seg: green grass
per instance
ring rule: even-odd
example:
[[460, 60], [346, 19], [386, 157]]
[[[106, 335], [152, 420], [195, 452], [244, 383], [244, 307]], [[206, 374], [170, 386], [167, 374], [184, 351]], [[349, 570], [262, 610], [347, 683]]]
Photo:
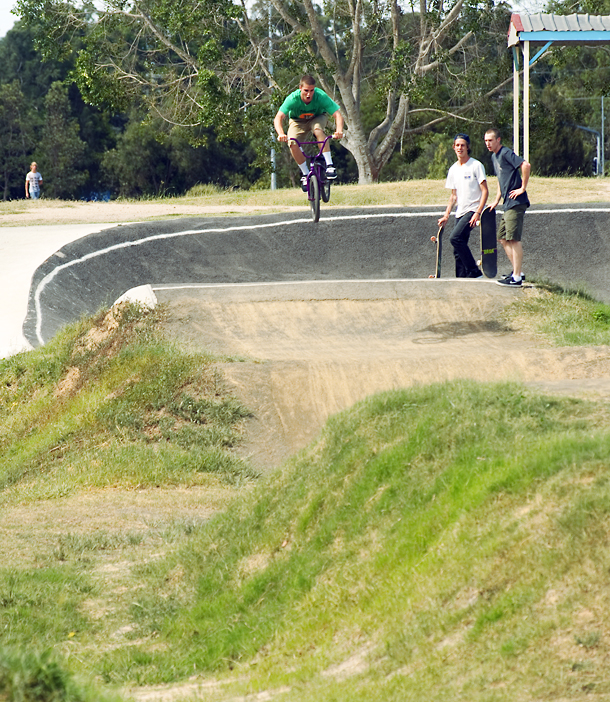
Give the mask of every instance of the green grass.
[[[490, 386], [453, 383], [377, 396], [332, 419], [317, 443], [267, 481], [255, 495], [202, 530], [185, 549], [143, 571], [142, 577], [152, 578], [148, 591], [159, 595], [139, 600], [136, 619], [142, 631], [166, 643], [141, 659], [137, 673], [132, 660], [113, 654], [107, 667], [117, 679], [136, 676], [149, 682], [164, 681], [196, 671], [248, 670], [251, 685], [278, 687], [300, 683], [300, 700], [315, 699], [326, 686], [322, 673], [366, 646], [366, 671], [324, 693], [324, 699], [491, 699], [484, 690], [497, 673], [508, 688], [492, 699], [527, 699], [532, 684], [549, 690], [558, 681], [538, 682], [533, 670], [549, 659], [562, 669], [548, 639], [569, 627], [557, 612], [536, 620], [550, 589], [577, 585], [586, 572], [591, 588], [602, 587], [609, 561], [604, 549], [610, 504], [609, 458], [610, 436], [594, 406], [571, 400], [551, 400], [510, 385]], [[180, 563], [182, 578], [175, 592], [167, 588], [168, 576]], [[455, 640], [449, 676], [443, 641]], [[596, 672], [598, 689], [609, 692], [602, 666]], [[523, 680], [513, 667], [532, 671]], [[404, 666], [416, 666], [412, 676], [401, 673]], [[470, 665], [479, 670], [467, 683]]]
[[610, 305], [598, 302], [585, 291], [578, 289], [566, 289], [546, 281], [537, 281], [536, 286], [509, 306], [506, 310], [508, 321], [518, 321], [519, 328], [556, 346], [593, 346], [610, 344]]
[[130, 487], [163, 484], [192, 484], [200, 482], [200, 475], [215, 473], [233, 481], [254, 476], [253, 470], [228, 451], [238, 439], [237, 427], [249, 412], [221, 391], [210, 358], [182, 353], [156, 335], [155, 328], [160, 319], [153, 313], [143, 317], [129, 307], [121, 314], [117, 329], [105, 334], [103, 315], [93, 322], [101, 329], [99, 343], [91, 341], [86, 323], [69, 327], [42, 349], [6, 359], [0, 365], [0, 488], [5, 488], [0, 501], [21, 499], [26, 491], [29, 499], [65, 495], [77, 489], [115, 486]]
[[[0, 503], [9, 520], [0, 523], [0, 700], [90, 700], [96, 694], [77, 680], [96, 680], [98, 699], [156, 684], [178, 685], [173, 698], [237, 699], [268, 692], [276, 701], [517, 702], [607, 699], [610, 693], [606, 662], [610, 651], [610, 603], [607, 596], [610, 526], [610, 425], [605, 403], [544, 396], [516, 384], [447, 383], [376, 395], [331, 418], [316, 441], [273, 473], [260, 478], [233, 451], [246, 410], [224, 392], [211, 358], [184, 353], [162, 338], [162, 315], [127, 307], [114, 320], [101, 316], [68, 328], [42, 349], [0, 362]], [[607, 308], [582, 295], [545, 287], [529, 293], [511, 306], [511, 324], [524, 328], [543, 321], [560, 342], [579, 319], [579, 344], [600, 343]], [[207, 683], [199, 693], [191, 685]]]
[[78, 681], [57, 662], [49, 651], [39, 654], [34, 652], [20, 653], [4, 649], [0, 654], [0, 699], [23, 702], [94, 702], [118, 700], [117, 696], [99, 693], [100, 691]]

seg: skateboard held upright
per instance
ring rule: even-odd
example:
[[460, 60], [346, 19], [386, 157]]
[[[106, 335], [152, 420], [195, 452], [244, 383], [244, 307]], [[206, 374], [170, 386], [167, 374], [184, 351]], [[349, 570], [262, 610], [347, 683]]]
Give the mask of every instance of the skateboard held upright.
[[481, 252], [481, 265], [484, 275], [489, 278], [494, 278], [497, 274], [497, 250], [496, 227], [496, 212], [487, 206], [481, 215], [480, 222]]
[[436, 268], [435, 275], [430, 275], [429, 278], [441, 278], [441, 270], [442, 248], [442, 237], [444, 229], [444, 226], [440, 226], [438, 230], [437, 235], [431, 237], [431, 241], [436, 244]]

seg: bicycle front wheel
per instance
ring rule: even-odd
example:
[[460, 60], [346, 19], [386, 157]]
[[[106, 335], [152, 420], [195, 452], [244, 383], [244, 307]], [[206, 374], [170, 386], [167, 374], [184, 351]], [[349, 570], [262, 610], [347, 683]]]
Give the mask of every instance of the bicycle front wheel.
[[320, 215], [320, 188], [318, 179], [315, 173], [312, 173], [309, 181], [309, 198], [313, 222], [318, 222]]

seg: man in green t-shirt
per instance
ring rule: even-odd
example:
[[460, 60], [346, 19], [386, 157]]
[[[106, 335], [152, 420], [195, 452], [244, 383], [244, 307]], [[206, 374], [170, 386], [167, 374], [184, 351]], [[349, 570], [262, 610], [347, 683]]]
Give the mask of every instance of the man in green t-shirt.
[[[315, 78], [310, 75], [305, 75], [301, 79], [298, 89], [291, 93], [284, 101], [277, 113], [274, 120], [274, 126], [280, 142], [288, 142], [293, 157], [301, 171], [301, 186], [306, 192], [308, 168], [305, 157], [296, 143], [288, 140], [294, 138], [304, 142], [308, 134], [313, 133], [315, 139], [321, 142], [326, 138], [325, 129], [329, 113], [335, 122], [334, 139], [339, 139], [343, 137], [344, 120], [339, 107], [325, 92], [315, 86]], [[324, 147], [323, 154], [327, 164], [326, 175], [329, 180], [336, 179], [337, 175], [332, 159], [329, 141]], [[289, 120], [288, 134], [284, 133], [283, 122], [287, 116]]]

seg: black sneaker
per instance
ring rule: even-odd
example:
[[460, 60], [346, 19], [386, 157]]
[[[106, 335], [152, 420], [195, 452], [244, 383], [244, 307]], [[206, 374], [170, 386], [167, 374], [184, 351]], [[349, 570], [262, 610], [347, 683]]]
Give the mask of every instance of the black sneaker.
[[327, 165], [326, 170], [326, 176], [328, 180], [333, 180], [337, 178], [337, 174], [336, 169], [333, 165]]
[[300, 179], [301, 186], [303, 191], [306, 192], [307, 192], [307, 177], [306, 175], [302, 175]]
[[[506, 274], [501, 276], [500, 277], [501, 280], [509, 278], [513, 278], [512, 277], [513, 274], [511, 270], [511, 273], [507, 275]], [[522, 272], [521, 276], [521, 280], [524, 281], [525, 281], [525, 276]]]
[[516, 281], [514, 279], [511, 274], [511, 276], [504, 278], [499, 279], [495, 281], [497, 285], [498, 284], [503, 286], [518, 287], [522, 287], [522, 280]]

